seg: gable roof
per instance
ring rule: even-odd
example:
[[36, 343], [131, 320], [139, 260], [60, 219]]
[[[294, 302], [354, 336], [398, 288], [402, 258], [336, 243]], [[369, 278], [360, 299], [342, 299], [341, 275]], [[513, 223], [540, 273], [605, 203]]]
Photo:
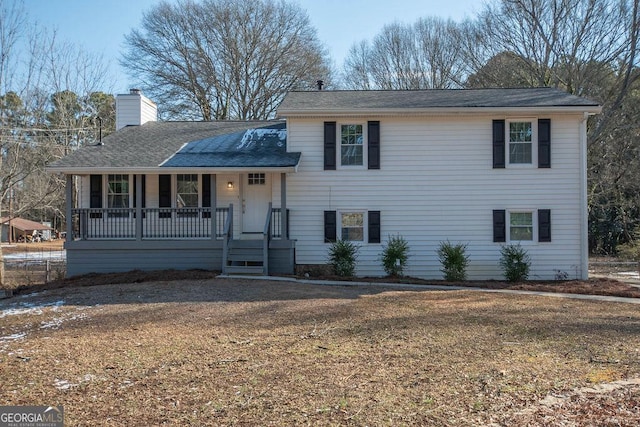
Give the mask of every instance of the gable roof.
[[[104, 138], [102, 143], [85, 146], [48, 166], [49, 170], [53, 172], [92, 173], [99, 171], [133, 171], [166, 173], [169, 168], [222, 168], [233, 169], [249, 167], [276, 168], [297, 166], [301, 153], [286, 153], [286, 131], [283, 121], [218, 121], [216, 122], [148, 122], [140, 126], [128, 126]], [[255, 134], [260, 129], [271, 129], [279, 135], [278, 139], [265, 138], [250, 146], [257, 149], [253, 151], [248, 149], [239, 151], [237, 144], [242, 140], [245, 133]], [[266, 152], [270, 153], [270, 157], [261, 158]], [[270, 132], [262, 130], [263, 135]]]
[[287, 94], [277, 110], [278, 117], [302, 116], [364, 114], [444, 113], [479, 111], [512, 111], [516, 110], [537, 111], [559, 111], [599, 113], [601, 108], [597, 103], [553, 88], [493, 88], [491, 89], [452, 89], [406, 90], [356, 91], [321, 91], [291, 92]]
[[2, 217], [0, 220], [0, 224], [11, 224], [11, 227], [15, 228], [22, 231], [43, 230], [51, 230], [53, 229], [49, 226], [33, 221], [17, 217], [11, 219], [8, 217]]

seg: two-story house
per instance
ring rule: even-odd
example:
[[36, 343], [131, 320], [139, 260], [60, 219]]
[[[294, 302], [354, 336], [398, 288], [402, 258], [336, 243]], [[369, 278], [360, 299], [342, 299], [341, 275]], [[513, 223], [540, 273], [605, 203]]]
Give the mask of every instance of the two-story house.
[[68, 275], [137, 269], [200, 268], [233, 273], [285, 274], [326, 263], [328, 246], [336, 239], [352, 240], [360, 247], [356, 274], [364, 276], [384, 276], [380, 256], [388, 235], [402, 235], [411, 246], [407, 275], [430, 279], [442, 278], [436, 250], [443, 241], [466, 244], [470, 262], [467, 275], [473, 279], [502, 279], [498, 262], [502, 244], [521, 243], [532, 259], [531, 278], [554, 279], [560, 271], [577, 278], [587, 278], [586, 123], [589, 116], [601, 112], [597, 103], [550, 88], [512, 89], [389, 91], [318, 91], [289, 93], [278, 109], [279, 120], [262, 122], [154, 122], [154, 105], [137, 91], [117, 97], [118, 131], [99, 143], [84, 147], [52, 165], [49, 170], [67, 175]]

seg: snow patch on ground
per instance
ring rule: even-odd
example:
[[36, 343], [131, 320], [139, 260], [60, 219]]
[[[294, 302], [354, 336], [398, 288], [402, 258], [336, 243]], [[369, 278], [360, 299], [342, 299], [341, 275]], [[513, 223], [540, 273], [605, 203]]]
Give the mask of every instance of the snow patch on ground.
[[[32, 315], [39, 316], [44, 314], [46, 309], [49, 314], [56, 313], [56, 315], [50, 319], [41, 321], [37, 328], [41, 330], [55, 330], [61, 328], [64, 323], [74, 321], [86, 319], [90, 317], [84, 310], [98, 306], [81, 306], [74, 309], [67, 307], [69, 310], [62, 310], [65, 306], [65, 300], [59, 300], [47, 302], [38, 302], [20, 301], [7, 304], [4, 309], [0, 302], [0, 319], [10, 316], [27, 316]], [[13, 329], [11, 334], [0, 336], [0, 352], [6, 352], [9, 348], [11, 343], [25, 339], [34, 328], [33, 323], [27, 323], [21, 327]], [[32, 293], [30, 296], [37, 295]]]
[[0, 341], [13, 341], [22, 339], [26, 337], [26, 332], [19, 332], [21, 333], [17, 333], [10, 335], [0, 337]]
[[616, 274], [630, 278], [639, 279], [640, 279], [640, 273], [636, 271], [637, 272], [621, 272]]
[[60, 251], [44, 251], [22, 252], [15, 253], [9, 254], [4, 255], [4, 261], [44, 261], [48, 260], [55, 261], [62, 261], [66, 260], [66, 250]]
[[67, 313], [60, 317], [57, 317], [49, 321], [45, 321], [41, 322], [40, 329], [58, 329], [64, 322], [76, 320], [80, 320], [85, 319], [89, 317], [86, 313]]
[[8, 308], [2, 309], [0, 311], [0, 319], [9, 316], [23, 315], [27, 314], [36, 315], [41, 315], [44, 308], [51, 307], [53, 311], [57, 311], [59, 307], [63, 306], [65, 302], [64, 300], [58, 300], [60, 301], [41, 303], [22, 302], [14, 303], [10, 304]]

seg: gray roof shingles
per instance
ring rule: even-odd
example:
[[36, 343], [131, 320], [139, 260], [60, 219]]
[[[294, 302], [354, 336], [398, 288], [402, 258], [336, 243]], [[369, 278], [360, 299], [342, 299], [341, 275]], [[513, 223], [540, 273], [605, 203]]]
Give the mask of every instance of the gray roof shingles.
[[189, 143], [181, 149], [172, 157], [161, 166], [166, 167], [216, 167], [220, 168], [229, 167], [293, 167], [297, 165], [300, 157], [300, 153], [286, 153], [286, 123], [280, 123], [233, 133], [214, 136]]
[[[286, 153], [286, 138], [283, 146], [269, 148], [264, 140], [262, 149], [254, 152], [242, 152], [243, 156], [237, 156], [238, 150], [225, 153], [225, 149], [234, 149], [227, 142], [234, 139], [225, 139], [225, 135], [243, 135], [247, 130], [274, 127], [284, 128], [284, 121], [220, 121], [216, 122], [148, 122], [143, 125], [126, 127], [104, 138], [102, 146], [96, 144], [85, 146], [50, 165], [50, 169], [83, 168], [116, 168], [120, 169], [170, 167], [186, 166], [191, 167], [243, 167], [248, 166], [279, 167], [283, 163], [296, 165], [301, 153]], [[193, 154], [194, 147], [207, 148], [200, 154], [201, 160], [195, 161]], [[258, 157], [268, 153], [270, 155], [259, 161]], [[215, 143], [223, 144], [216, 150]], [[181, 156], [181, 148], [186, 149]], [[209, 141], [207, 145], [201, 141]]]
[[301, 91], [288, 93], [278, 108], [278, 115], [285, 115], [297, 112], [306, 113], [312, 113], [316, 111], [374, 110], [456, 108], [490, 108], [565, 107], [597, 107], [598, 103], [552, 88], [491, 88], [489, 89], [396, 90], [364, 91]]
[[[298, 165], [300, 153], [286, 153], [286, 141], [273, 136], [282, 133], [286, 134], [284, 121], [219, 121], [214, 122], [149, 122], [141, 126], [130, 126], [103, 138], [103, 145], [85, 146], [50, 165], [51, 170], [113, 168], [122, 169], [172, 167], [286, 167]], [[377, 91], [313, 91], [288, 93], [278, 109], [278, 115], [323, 113], [330, 112], [386, 111], [414, 109], [481, 108], [525, 108], [578, 107], [590, 112], [599, 109], [598, 103], [551, 88], [516, 88], [510, 89], [480, 89]], [[270, 129], [274, 131], [262, 131], [262, 138], [250, 139], [250, 144], [243, 146], [246, 131], [259, 128]]]

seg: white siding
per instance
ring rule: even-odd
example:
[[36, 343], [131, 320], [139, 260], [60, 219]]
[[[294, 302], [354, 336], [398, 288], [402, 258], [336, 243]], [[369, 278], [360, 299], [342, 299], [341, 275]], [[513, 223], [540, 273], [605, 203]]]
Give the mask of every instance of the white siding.
[[129, 94], [118, 94], [116, 98], [116, 131], [128, 125], [141, 125], [149, 121], [157, 121], [157, 107], [152, 101], [139, 93], [131, 93]]
[[363, 209], [381, 211], [381, 236], [384, 244], [362, 244], [359, 253], [357, 274], [362, 275], [384, 275], [378, 258], [388, 235], [401, 234], [410, 243], [411, 255], [407, 275], [435, 279], [442, 278], [436, 251], [441, 241], [466, 243], [470, 258], [469, 277], [476, 279], [499, 279], [503, 276], [498, 266], [501, 244], [493, 242], [492, 210], [497, 209], [551, 209], [552, 242], [524, 244], [532, 259], [531, 279], [554, 279], [557, 270], [564, 271], [571, 277], [583, 277], [587, 273], [581, 270], [581, 198], [580, 115], [546, 115], [539, 118], [551, 118], [551, 169], [528, 167], [497, 169], [492, 168], [492, 120], [509, 117], [467, 116], [405, 118], [367, 118], [371, 120], [380, 120], [381, 170], [323, 170], [323, 119], [288, 119], [288, 150], [303, 152], [298, 172], [287, 175], [287, 202], [290, 209], [291, 238], [296, 240], [296, 260], [298, 264], [325, 264], [328, 245], [324, 243], [323, 210]]

